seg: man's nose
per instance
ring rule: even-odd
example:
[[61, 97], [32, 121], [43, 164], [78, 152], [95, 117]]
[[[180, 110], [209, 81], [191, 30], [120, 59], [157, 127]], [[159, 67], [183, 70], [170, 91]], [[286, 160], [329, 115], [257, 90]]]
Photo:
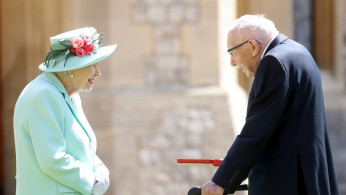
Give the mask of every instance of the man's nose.
[[231, 62], [230, 60], [231, 66], [235, 67], [237, 64], [235, 60], [234, 61], [233, 57], [231, 57]]

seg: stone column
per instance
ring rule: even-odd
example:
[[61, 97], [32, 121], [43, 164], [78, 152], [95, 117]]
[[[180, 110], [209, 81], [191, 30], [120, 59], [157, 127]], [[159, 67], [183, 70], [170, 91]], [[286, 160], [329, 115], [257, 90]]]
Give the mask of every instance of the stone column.
[[223, 78], [222, 74], [225, 52], [220, 58], [220, 51], [226, 51], [225, 43], [226, 39], [220, 36], [220, 27], [221, 9], [233, 10], [234, 4], [228, 1], [192, 0], [132, 0], [130, 1], [108, 1], [109, 7], [104, 12], [109, 14], [109, 30], [106, 34], [110, 43], [117, 43], [118, 47], [113, 56], [101, 65], [110, 69], [98, 81], [103, 85], [96, 85], [91, 94], [83, 95], [83, 102], [88, 102], [85, 111], [97, 135], [99, 155], [110, 169], [111, 173], [111, 185], [107, 194], [120, 194], [165, 195], [186, 194], [190, 186], [201, 185], [211, 178], [215, 170], [211, 167], [189, 166], [176, 166], [176, 158], [223, 158], [234, 139], [233, 125], [231, 121], [228, 92], [221, 87]]

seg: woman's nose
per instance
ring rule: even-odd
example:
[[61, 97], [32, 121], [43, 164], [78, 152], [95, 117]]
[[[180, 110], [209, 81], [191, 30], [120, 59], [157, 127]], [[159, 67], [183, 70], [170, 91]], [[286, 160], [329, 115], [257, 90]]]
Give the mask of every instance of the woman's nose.
[[101, 75], [101, 72], [97, 64], [95, 66], [95, 73], [97, 76], [98, 77], [102, 76]]

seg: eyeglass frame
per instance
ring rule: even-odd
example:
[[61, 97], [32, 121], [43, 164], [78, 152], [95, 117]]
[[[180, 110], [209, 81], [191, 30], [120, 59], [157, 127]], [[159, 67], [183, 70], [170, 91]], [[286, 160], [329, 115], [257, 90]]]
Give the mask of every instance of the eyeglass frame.
[[247, 43], [251, 40], [253, 40], [258, 44], [259, 44], [260, 46], [261, 42], [255, 39], [248, 39], [248, 40], [237, 45], [227, 50], [227, 51], [233, 58], [233, 53], [232, 55], [231, 51], [236, 49]]

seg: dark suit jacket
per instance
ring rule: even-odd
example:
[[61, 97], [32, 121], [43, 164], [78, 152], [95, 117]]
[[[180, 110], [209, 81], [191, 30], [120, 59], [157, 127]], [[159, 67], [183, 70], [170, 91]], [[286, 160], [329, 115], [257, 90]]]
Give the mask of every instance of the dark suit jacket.
[[284, 35], [280, 34], [270, 44], [258, 66], [255, 77], [249, 97], [246, 122], [240, 134], [236, 138], [227, 155], [212, 179], [215, 183], [233, 192], [238, 185], [247, 177], [249, 178], [249, 195], [255, 195], [294, 195], [301, 194], [324, 195], [335, 195], [339, 194], [327, 130], [323, 97], [320, 74], [317, 66], [312, 56], [301, 44], [289, 39]]

